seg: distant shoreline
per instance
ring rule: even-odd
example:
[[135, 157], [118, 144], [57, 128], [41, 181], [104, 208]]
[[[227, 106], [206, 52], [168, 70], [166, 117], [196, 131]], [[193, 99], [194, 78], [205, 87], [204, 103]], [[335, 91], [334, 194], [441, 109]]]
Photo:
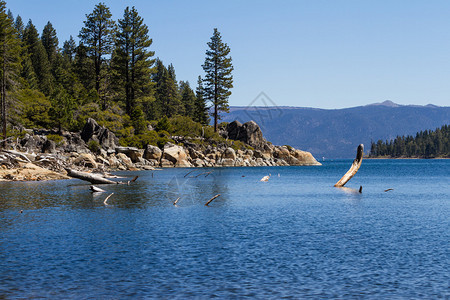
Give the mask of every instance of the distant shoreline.
[[364, 159], [379, 160], [383, 159], [388, 160], [386, 159], [399, 160], [443, 160], [450, 159], [450, 158], [446, 157], [427, 158], [413, 157], [401, 157], [397, 158], [391, 157], [364, 157]]

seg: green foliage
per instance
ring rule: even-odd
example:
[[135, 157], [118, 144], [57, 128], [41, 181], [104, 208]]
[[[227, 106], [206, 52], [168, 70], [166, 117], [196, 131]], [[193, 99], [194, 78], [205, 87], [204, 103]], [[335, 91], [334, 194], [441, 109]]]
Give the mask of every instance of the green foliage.
[[111, 54], [114, 38], [115, 22], [111, 19], [112, 15], [109, 8], [103, 3], [99, 3], [94, 8], [93, 12], [87, 15], [84, 25], [79, 34], [81, 41], [86, 46], [86, 55], [94, 61], [93, 68], [95, 76], [95, 90], [100, 96], [100, 88], [104, 77], [101, 72], [104, 65], [104, 56]]
[[194, 111], [193, 120], [202, 124], [203, 125], [208, 125], [209, 123], [209, 109], [206, 103], [206, 101], [204, 97], [204, 93], [203, 82], [200, 75], [198, 78], [196, 92], [196, 96], [194, 106]]
[[62, 136], [54, 134], [49, 134], [48, 136], [47, 134], [47, 139], [53, 141], [58, 146], [62, 145], [64, 141], [64, 138]]
[[210, 42], [207, 43], [209, 48], [206, 52], [205, 64], [202, 66], [206, 74], [204, 81], [205, 85], [204, 90], [204, 98], [212, 103], [214, 122], [214, 130], [217, 131], [218, 121], [220, 118], [219, 112], [229, 112], [228, 98], [231, 94], [230, 88], [233, 88], [233, 77], [231, 74], [233, 70], [233, 67], [231, 63], [232, 59], [229, 55], [230, 49], [227, 44], [222, 42], [222, 38], [217, 28], [214, 28], [214, 32]]
[[427, 130], [417, 133], [415, 137], [411, 136], [398, 136], [393, 140], [383, 142], [381, 139], [376, 143], [372, 141], [370, 155], [372, 157], [389, 157], [398, 158], [403, 157], [426, 158], [443, 157], [450, 158], [450, 125], [445, 125], [440, 128], [437, 128], [435, 131]]
[[92, 152], [94, 153], [98, 153], [99, 152], [101, 148], [99, 142], [94, 140], [90, 140], [87, 145], [88, 149]]
[[76, 44], [72, 36], [73, 35], [71, 35], [68, 40], [64, 42], [62, 51], [64, 58], [68, 58], [66, 59], [71, 63], [72, 63], [76, 52]]
[[146, 123], [142, 109], [139, 107], [134, 107], [132, 110], [130, 117], [131, 121], [132, 124], [135, 130], [135, 134], [139, 134], [143, 133], [146, 128], [147, 123]]
[[167, 116], [165, 115], [160, 119], [156, 125], [155, 129], [158, 131], [170, 131], [172, 130], [172, 126]]
[[181, 104], [182, 102], [184, 115], [194, 119], [195, 116], [195, 107], [196, 97], [188, 82], [181, 81], [180, 84]]
[[168, 142], [175, 143], [170, 137], [169, 133], [165, 131], [158, 132], [154, 131], [148, 131], [145, 133], [126, 137], [120, 138], [119, 142], [122, 146], [126, 146], [135, 147], [142, 149], [148, 145], [152, 145], [157, 146], [161, 148]]
[[178, 116], [170, 119], [171, 129], [171, 131], [172, 135], [177, 136], [181, 136], [198, 137], [202, 135], [202, 127], [200, 123], [195, 122], [190, 118], [186, 116]]
[[51, 106], [51, 103], [46, 96], [42, 93], [35, 90], [25, 89], [19, 91], [16, 96], [20, 104], [22, 113], [20, 115], [21, 122], [25, 127], [30, 128], [38, 127], [41, 128], [47, 128], [51, 127], [52, 122], [49, 115], [49, 111]]
[[15, 83], [19, 73], [21, 58], [19, 55], [22, 51], [19, 40], [16, 34], [16, 31], [13, 25], [13, 21], [12, 17], [6, 14], [6, 4], [4, 1], [0, 1], [0, 79], [0, 89], [1, 99], [0, 101], [3, 138], [6, 138], [7, 132], [7, 122], [9, 118], [10, 108], [14, 105], [14, 100], [12, 96], [15, 89]]
[[7, 137], [12, 137], [21, 139], [25, 137], [26, 133], [27, 132], [23, 130], [21, 131], [17, 129], [13, 128], [9, 128], [9, 130], [7, 132]]
[[155, 101], [153, 107], [155, 111], [153, 113], [155, 118], [158, 119], [164, 116], [171, 117], [183, 113], [183, 108], [178, 90], [177, 85], [173, 77], [175, 76], [174, 72], [173, 67], [171, 72], [164, 66], [161, 60], [157, 60], [156, 65], [156, 72], [154, 76], [154, 81], [156, 82]]
[[123, 19], [118, 20], [118, 29], [116, 32], [115, 45], [112, 60], [112, 64], [113, 76], [115, 84], [115, 90], [118, 95], [119, 99], [125, 103], [125, 112], [130, 115], [137, 104], [139, 99], [147, 96], [152, 90], [153, 84], [150, 76], [153, 71], [152, 67], [155, 61], [151, 58], [155, 53], [147, 49], [153, 44], [148, 35], [148, 27], [144, 24], [135, 7], [131, 8], [127, 7], [124, 12]]
[[208, 140], [217, 141], [223, 139], [215, 130], [214, 132], [214, 128], [210, 126], [205, 126], [204, 128], [204, 132], [203, 137]]
[[50, 63], [51, 66], [55, 61], [58, 49], [58, 39], [56, 34], [56, 30], [55, 30], [50, 22], [48, 22], [45, 26], [42, 33], [41, 40], [45, 50], [46, 50], [48, 60]]
[[54, 125], [58, 127], [60, 131], [63, 128], [69, 128], [73, 119], [73, 113], [75, 105], [74, 99], [61, 87], [58, 87], [55, 91], [53, 96], [51, 98], [52, 107], [49, 111], [49, 114], [52, 120]]
[[[14, 22], [12, 14], [8, 16], [5, 11], [6, 3], [0, 0], [0, 69], [2, 98], [2, 124], [6, 129], [6, 122], [32, 127], [54, 128], [80, 131], [89, 117], [113, 131], [123, 145], [133, 145], [141, 148], [148, 144], [161, 146], [170, 141], [173, 135], [186, 136], [204, 143], [213, 142], [221, 145], [226, 141], [216, 133], [209, 123], [207, 100], [211, 101], [219, 111], [226, 111], [232, 83], [232, 69], [228, 46], [221, 41], [220, 34], [215, 29], [203, 68], [207, 74], [205, 80], [199, 79], [195, 93], [187, 81], [177, 81], [175, 69], [171, 63], [165, 67], [161, 60], [154, 60], [154, 52], [150, 50], [152, 43], [147, 25], [134, 7], [127, 7], [116, 26], [109, 9], [104, 3], [97, 4], [91, 13], [87, 15], [79, 34], [80, 42], [78, 46], [71, 36], [59, 50], [57, 33], [51, 22], [47, 22], [40, 36], [31, 19], [25, 27], [19, 15]], [[218, 77], [214, 77], [211, 70], [218, 67]], [[150, 125], [157, 130], [151, 132], [146, 128]], [[216, 92], [218, 97], [211, 99], [212, 92]], [[211, 89], [214, 84], [218, 87], [215, 91]]]
[[40, 39], [36, 28], [30, 19], [24, 31], [23, 39], [28, 51], [31, 60], [31, 64], [35, 75], [36, 75], [39, 90], [48, 96], [52, 93], [54, 77], [51, 73], [51, 67], [49, 62], [47, 53]]
[[80, 131], [83, 127], [89, 117], [97, 121], [98, 125], [104, 126], [114, 132], [120, 132], [126, 127], [130, 124], [130, 120], [121, 110], [118, 106], [113, 106], [105, 110], [101, 110], [100, 106], [96, 103], [89, 103], [82, 106], [75, 111], [74, 116], [74, 121], [72, 125], [72, 130], [76, 131]]

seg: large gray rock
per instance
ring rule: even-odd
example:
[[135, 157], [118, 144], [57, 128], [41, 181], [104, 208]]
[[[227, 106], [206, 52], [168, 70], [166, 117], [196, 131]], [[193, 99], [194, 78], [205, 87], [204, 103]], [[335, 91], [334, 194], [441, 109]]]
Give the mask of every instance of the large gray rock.
[[148, 160], [152, 159], [153, 160], [157, 160], [159, 161], [162, 155], [162, 151], [159, 147], [151, 145], [147, 145], [147, 146], [144, 152], [144, 156], [143, 157]]
[[89, 153], [89, 149], [88, 149], [86, 144], [79, 133], [70, 133], [63, 136], [66, 138], [66, 142], [63, 147], [64, 152], [71, 153], [71, 152], [80, 153]]
[[163, 158], [173, 163], [175, 167], [192, 167], [188, 160], [188, 156], [184, 148], [180, 146], [172, 144], [173, 143], [168, 143], [164, 145]]
[[235, 160], [236, 158], [237, 157], [235, 152], [234, 149], [233, 149], [229, 147], [229, 148], [226, 149], [223, 153], [222, 158], [226, 159], [230, 159]]
[[91, 118], [88, 118], [86, 123], [81, 132], [81, 137], [86, 144], [91, 140], [97, 141], [103, 149], [108, 150], [114, 150], [118, 144], [118, 139], [113, 132], [108, 129], [97, 124], [95, 120]]
[[143, 155], [143, 152], [138, 149], [139, 148], [133, 147], [116, 147], [115, 150], [116, 154], [122, 153], [129, 157], [133, 163], [139, 162]]
[[227, 125], [226, 129], [228, 138], [241, 141], [253, 147], [258, 148], [262, 148], [266, 142], [263, 137], [262, 132], [260, 128], [254, 121], [250, 121], [242, 124], [238, 121], [233, 121]]
[[81, 137], [84, 141], [86, 143], [95, 135], [100, 131], [101, 127], [94, 119], [90, 118], [88, 118], [81, 132]]
[[43, 153], [56, 153], [56, 143], [54, 141], [50, 140], [47, 139], [44, 144], [41, 151]]
[[31, 135], [27, 133], [21, 140], [20, 143], [24, 150], [31, 153], [31, 152], [35, 152], [37, 153], [41, 152], [41, 150], [43, 146], [46, 141], [46, 138], [41, 136], [35, 135]]

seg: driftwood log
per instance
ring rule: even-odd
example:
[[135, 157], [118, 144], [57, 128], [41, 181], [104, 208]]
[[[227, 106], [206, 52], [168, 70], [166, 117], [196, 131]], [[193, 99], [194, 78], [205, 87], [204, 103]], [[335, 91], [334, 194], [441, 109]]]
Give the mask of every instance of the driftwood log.
[[357, 155], [350, 168], [346, 173], [334, 186], [335, 187], [342, 187], [356, 174], [360, 167], [362, 162], [363, 156], [364, 145], [360, 144], [357, 149]]
[[118, 182], [107, 179], [99, 175], [85, 172], [77, 171], [72, 169], [66, 168], [67, 174], [68, 176], [86, 181], [90, 182], [93, 184], [118, 184], [122, 182]]

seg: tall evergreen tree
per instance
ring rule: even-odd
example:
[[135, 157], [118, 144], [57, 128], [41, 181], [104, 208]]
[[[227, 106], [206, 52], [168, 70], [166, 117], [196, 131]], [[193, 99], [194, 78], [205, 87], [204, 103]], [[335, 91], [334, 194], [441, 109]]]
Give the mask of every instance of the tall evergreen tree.
[[21, 39], [23, 38], [24, 24], [22, 18], [18, 15], [15, 20], [14, 26], [16, 30], [18, 38]]
[[204, 125], [208, 125], [209, 121], [209, 113], [208, 115], [209, 108], [208, 108], [205, 100], [203, 94], [204, 96], [203, 82], [201, 76], [198, 76], [197, 86], [196, 91], [196, 96], [194, 108], [194, 116], [193, 120], [200, 123]]
[[205, 82], [204, 93], [204, 98], [212, 103], [213, 110], [212, 115], [214, 119], [214, 131], [217, 132], [218, 126], [218, 119], [220, 119], [219, 112], [229, 112], [228, 98], [231, 94], [230, 90], [233, 86], [233, 78], [232, 74], [233, 68], [231, 61], [233, 61], [229, 55], [230, 49], [227, 44], [222, 42], [222, 38], [217, 28], [214, 28], [214, 32], [210, 42], [207, 43], [209, 48], [206, 52], [205, 62], [202, 66], [206, 74], [204, 81]]
[[196, 97], [188, 81], [180, 81], [180, 88], [181, 102], [184, 108], [183, 113], [184, 115], [189, 117], [192, 119], [196, 118], [195, 117], [195, 105]]
[[172, 63], [170, 64], [169, 64], [167, 68], [170, 78], [175, 82], [177, 82], [176, 76], [175, 69]]
[[[102, 77], [102, 70], [103, 64], [107, 55], [111, 54], [113, 43], [113, 34], [115, 30], [115, 22], [111, 19], [112, 15], [109, 8], [103, 3], [98, 3], [91, 14], [86, 15], [86, 19], [84, 22], [84, 26], [79, 33], [79, 37], [86, 47], [88, 56], [92, 57], [94, 64], [95, 84], [95, 88], [99, 96], [100, 94], [101, 83]], [[103, 106], [105, 106], [104, 102]]]
[[88, 91], [94, 90], [94, 92], [98, 94], [95, 88], [95, 80], [94, 63], [92, 59], [88, 56], [88, 52], [87, 48], [84, 44], [80, 43], [76, 49], [73, 65], [74, 71], [85, 90]]
[[47, 53], [48, 59], [51, 65], [54, 63], [58, 49], [58, 46], [59, 42], [57, 36], [56, 31], [50, 21], [44, 26], [44, 28], [41, 36], [41, 40], [44, 47]]
[[182, 106], [176, 83], [175, 82], [170, 75], [168, 70], [163, 64], [161, 60], [157, 60], [156, 67], [156, 72], [154, 76], [154, 81], [156, 81], [155, 105], [153, 107], [154, 111], [152, 117], [158, 119], [164, 116], [171, 117], [182, 112]]
[[63, 48], [62, 53], [63, 51], [63, 56], [68, 59], [69, 62], [72, 63], [76, 52], [76, 44], [72, 36], [72, 34], [69, 39], [70, 40], [65, 41], [63, 45]]
[[53, 79], [52, 77], [50, 65], [48, 59], [47, 53], [40, 39], [37, 30], [30, 19], [24, 31], [24, 42], [30, 56], [31, 62], [38, 81], [40, 91], [41, 91], [46, 95], [50, 95], [52, 91], [52, 83]]
[[13, 19], [6, 14], [6, 4], [4, 1], [0, 1], [0, 77], [0, 89], [1, 97], [0, 95], [2, 128], [3, 139], [6, 139], [6, 129], [8, 117], [8, 104], [12, 101], [11, 92], [17, 83], [16, 78], [19, 73], [20, 61], [20, 41], [16, 35], [15, 29], [13, 25]]
[[[145, 96], [151, 95], [152, 85], [151, 79], [152, 67], [155, 60], [150, 58], [155, 54], [147, 48], [151, 47], [152, 41], [148, 35], [148, 27], [144, 23], [134, 6], [130, 9], [126, 7], [123, 18], [118, 21], [118, 31], [116, 35], [115, 50], [113, 56], [112, 65], [116, 76], [115, 80], [118, 84], [117, 89], [123, 95], [126, 113], [130, 115], [137, 104], [139, 99]], [[141, 115], [136, 113], [132, 115]]]

